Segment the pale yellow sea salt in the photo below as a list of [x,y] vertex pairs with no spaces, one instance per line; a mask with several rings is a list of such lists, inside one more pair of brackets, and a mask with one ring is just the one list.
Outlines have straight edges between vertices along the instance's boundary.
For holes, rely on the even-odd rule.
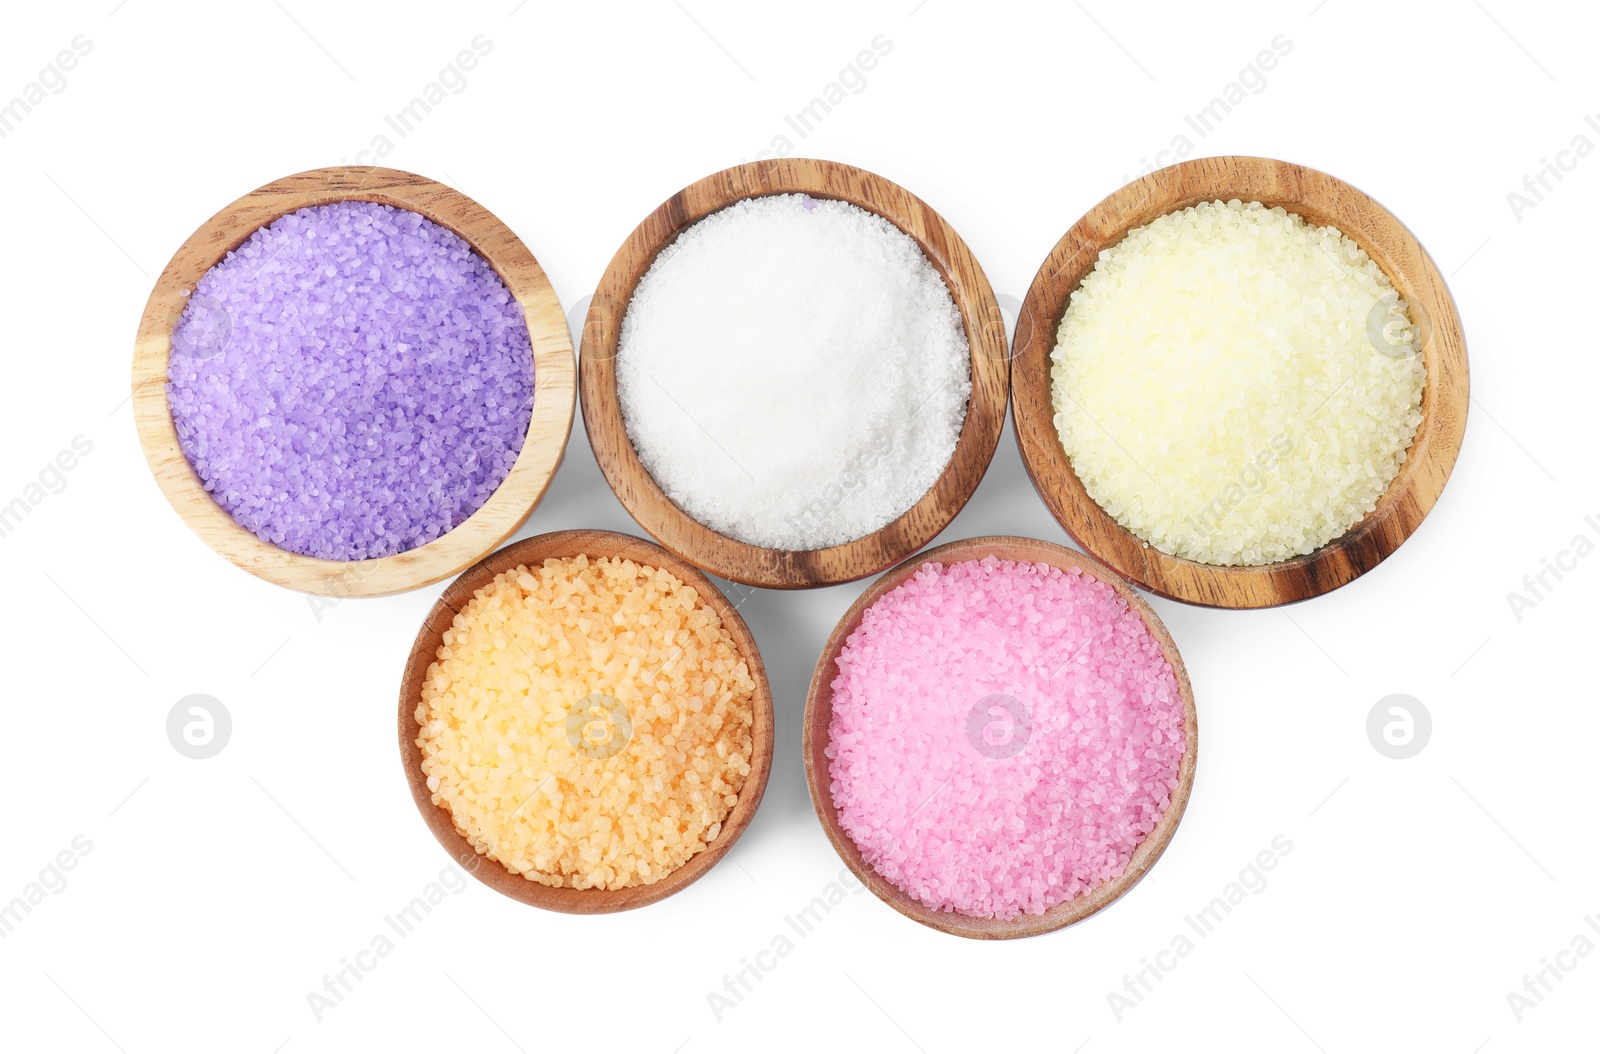
[[1058,435],[1090,497],[1137,537],[1165,553],[1218,565],[1259,565],[1308,554],[1339,537],[1372,511],[1398,472],[1418,428],[1425,373],[1420,334],[1408,306],[1366,251],[1333,227],[1316,228],[1283,209],[1234,201],[1205,203],[1160,217],[1104,252],[1072,296],[1052,354],[1052,391]]
[[629,561],[578,557],[502,572],[456,615],[428,672],[416,712],[424,770],[435,803],[448,806],[458,830],[482,853],[527,878],[552,886],[613,889],[656,882],[715,839],[751,769],[754,680],[715,611],[671,573]]

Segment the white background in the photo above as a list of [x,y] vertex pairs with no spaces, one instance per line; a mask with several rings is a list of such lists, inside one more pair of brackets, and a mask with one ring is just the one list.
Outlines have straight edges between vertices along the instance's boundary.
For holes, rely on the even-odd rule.
[[[1518,1023],[1506,998],[1600,914],[1600,865],[1591,812],[1597,722],[1592,659],[1600,557],[1587,557],[1518,621],[1506,595],[1583,533],[1600,541],[1593,425],[1598,156],[1584,157],[1536,207],[1515,213],[1506,194],[1581,133],[1600,146],[1595,14],[1577,4],[1327,2],[958,7],[954,0],[768,8],[709,0],[622,5],[194,3],[12,5],[0,41],[0,99],[21,88],[79,33],[94,49],[0,144],[7,347],[0,504],[18,496],[78,434],[94,449],[0,546],[6,615],[6,830],[0,855],[0,902],[19,894],[79,834],[94,847],[0,945],[0,1024],[7,1049],[262,1051],[401,1049],[710,1051],[740,1049],[1039,1050],[1558,1051],[1594,1048],[1600,953],[1586,958]],[[149,478],[126,402],[133,334],[154,277],[191,230],[235,197],[286,173],[351,160],[478,33],[494,50],[384,161],[463,189],[505,220],[535,252],[568,309],[585,298],[634,224],[679,187],[791,136],[793,153],[848,161],[901,183],[936,207],[969,242],[998,292],[1020,299],[1055,240],[1185,131],[1199,154],[1254,153],[1318,166],[1368,191],[1408,223],[1448,276],[1467,328],[1474,394],[1464,448],[1442,502],[1399,553],[1353,585],[1292,609],[1237,614],[1154,601],[1183,652],[1199,699],[1202,747],[1194,800],[1151,879],[1092,921],[1032,941],[973,943],[919,927],[862,892],[843,903],[720,1022],[706,1000],[841,870],[806,797],[798,745],[805,690],[821,642],[863,584],[793,594],[735,591],[762,646],[778,713],[777,759],[762,810],[726,861],[681,896],[632,914],[581,918],[539,912],[473,884],[443,904],[320,1023],[305,998],[449,863],[410,803],[394,744],[395,688],[416,627],[442,587],[315,612],[305,598],[238,572],[188,533]],[[1294,848],[1253,894],[1119,1022],[1106,999],[1280,833]],[[977,497],[939,540],[1008,532],[1066,541],[1024,477],[1009,428]],[[581,526],[637,531],[596,470],[579,421],[559,476],[521,535]],[[233,714],[232,741],[210,761],[180,757],[164,734],[167,710],[190,692],[217,696]],[[1431,743],[1412,760],[1387,760],[1366,739],[1367,711],[1397,691],[1422,699],[1435,721]],[[893,51],[803,140],[784,124],[881,33]],[[1281,33],[1294,49],[1209,136],[1184,124]]]

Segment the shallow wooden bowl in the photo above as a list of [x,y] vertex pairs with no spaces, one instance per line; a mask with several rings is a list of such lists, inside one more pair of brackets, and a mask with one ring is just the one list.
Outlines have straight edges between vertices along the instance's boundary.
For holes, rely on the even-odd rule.
[[[429,830],[457,864],[496,891],[528,905],[573,914],[599,914],[633,909],[660,901],[696,881],[722,859],[752,820],[764,794],[772,763],[774,718],[769,686],[756,641],[733,605],[699,571],[653,543],[624,534],[591,530],[571,530],[543,534],[511,544],[469,568],[446,589],[423,623],[405,665],[398,705],[398,736],[401,759],[412,797]],[[513,873],[496,861],[477,853],[472,844],[457,830],[448,808],[433,803],[422,769],[423,752],[416,742],[419,730],[415,715],[426,674],[455,615],[497,574],[524,564],[535,569],[549,558],[569,558],[582,554],[592,559],[615,557],[666,570],[691,587],[716,611],[754,679],[751,770],[715,840],[674,871],[652,884],[611,890],[552,887]]]
[[[741,583],[771,588],[805,588],[850,581],[881,571],[927,543],[952,520],[975,491],[994,453],[1004,423],[1009,365],[1005,326],[990,285],[966,244],[935,210],[903,188],[872,173],[840,163],[810,159],[774,159],[718,171],[674,194],[636,228],[610,262],[591,303],[581,341],[580,376],[583,415],[592,449],[612,489],[640,526],[673,552],[701,568]],[[716,532],[679,509],[658,486],[640,460],[627,433],[617,396],[615,363],[623,318],[636,286],[656,257],[682,230],[707,215],[743,199],[783,193],[805,193],[815,198],[843,200],[883,217],[917,242],[943,279],[961,313],[970,347],[972,388],[966,418],[955,449],[941,476],[914,506],[880,530],[850,542],[818,550],[791,551],[760,548]]]
[[[342,166],[308,171],[276,180],[240,198],[209,219],[184,242],[158,278],[141,319],[133,361],[133,408],[140,442],[158,484],[180,517],[213,549],[239,567],[277,585],[330,596],[378,596],[406,591],[446,578],[488,553],[518,528],[541,499],[563,455],[573,417],[575,386],[572,346],[563,311],[546,276],[527,248],[498,218],[460,192],[415,174],[385,168]],[[451,531],[424,545],[392,556],[360,561],[325,560],[293,553],[264,541],[240,525],[208,493],[181,448],[165,392],[171,333],[200,277],[259,228],[295,210],[349,200],[380,203],[416,212],[461,236],[494,270],[523,308],[536,367],[534,405],[524,445],[509,474],[483,506]]]
[[[873,583],[841,618],[824,647],[811,680],[804,718],[804,768],[812,803],[830,842],[852,872],[880,899],[907,917],[940,931],[968,938],[996,940],[1035,936],[1071,925],[1100,911],[1129,891],[1152,867],[1170,841],[1184,813],[1194,782],[1198,744],[1198,724],[1193,692],[1178,649],[1164,625],[1142,596],[1102,563],[1072,549],[1052,543],[1020,537],[997,536],[968,539],[944,544],[905,560]],[[1006,560],[1049,564],[1066,571],[1075,567],[1117,590],[1143,619],[1171,665],[1183,703],[1186,747],[1179,769],[1179,781],[1160,823],[1136,848],[1124,874],[1038,915],[1022,915],[1009,920],[987,919],[930,909],[885,880],[864,860],[858,846],[840,826],[830,787],[829,760],[824,753],[830,741],[833,687],[839,654],[867,608],[932,560],[947,565],[991,556]]]
[[[1187,161],[1144,176],[1108,196],[1065,234],[1041,266],[1021,309],[1015,333],[1012,398],[1019,448],[1029,475],[1054,516],[1083,548],[1101,558],[1121,575],[1162,596],[1199,605],[1232,608],[1267,607],[1307,599],[1349,583],[1393,553],[1420,524],[1439,497],[1453,467],[1463,439],[1468,402],[1468,367],[1461,323],[1443,277],[1420,243],[1393,215],[1361,191],[1325,173],[1281,161],[1235,156]],[[1366,250],[1412,307],[1423,336],[1426,371],[1421,424],[1402,468],[1372,513],[1342,536],[1307,556],[1251,568],[1212,565],[1164,554],[1126,530],[1086,492],[1063,448],[1054,424],[1050,369],[1056,334],[1071,295],[1104,250],[1118,243],[1128,232],[1171,212],[1203,201],[1236,199],[1286,208],[1316,225],[1334,225]]]

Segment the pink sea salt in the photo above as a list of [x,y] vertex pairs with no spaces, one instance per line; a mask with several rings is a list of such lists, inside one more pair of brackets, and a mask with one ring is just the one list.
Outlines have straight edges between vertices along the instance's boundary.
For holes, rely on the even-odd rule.
[[929,907],[987,919],[1041,913],[1122,874],[1138,844],[1155,828],[1169,806],[1186,746],[1183,705],[1173,671],[1143,620],[1114,588],[1079,571],[989,558],[948,565],[930,562],[869,607],[839,655],[828,748],[830,787],[841,825],[873,868],[893,885]]
[[348,201],[298,210],[258,230],[201,278],[173,332],[166,393],[182,449],[209,493],[242,527],[284,549],[324,559],[355,560],[387,556],[425,544],[452,529],[481,507],[508,474],[523,444],[532,411],[534,379],[530,339],[520,306],[488,263],[458,235],[416,213],[376,203]]

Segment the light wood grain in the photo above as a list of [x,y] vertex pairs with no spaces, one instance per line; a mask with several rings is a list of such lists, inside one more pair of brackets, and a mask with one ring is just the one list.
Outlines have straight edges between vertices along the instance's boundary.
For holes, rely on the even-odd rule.
[[[1007,939],[1034,936],[1065,927],[1099,912],[1126,893],[1148,872],[1170,841],[1184,813],[1194,781],[1198,748],[1198,724],[1193,692],[1178,649],[1164,625],[1141,595],[1101,562],[1066,547],[1033,539],[1000,536],[969,539],[938,546],[904,561],[873,583],[840,619],[823,650],[811,679],[804,719],[804,768],[812,803],[830,841],[851,871],[879,898],[907,917],[948,934],[977,939]],[[1180,764],[1178,785],[1160,822],[1135,850],[1124,874],[1038,915],[1022,915],[1010,920],[986,919],[930,909],[901,891],[873,870],[840,824],[830,788],[829,761],[825,753],[830,740],[833,688],[839,654],[867,608],[931,561],[947,565],[992,556],[1005,560],[1049,564],[1068,572],[1075,567],[1116,589],[1142,618],[1172,667],[1183,703],[1186,748]]]
[[[1138,179],[1106,198],[1068,231],[1041,266],[1019,314],[1011,379],[1017,439],[1027,471],[1055,517],[1084,549],[1098,556],[1125,577],[1162,596],[1199,605],[1232,608],[1259,608],[1303,600],[1335,589],[1377,566],[1416,530],[1440,496],[1461,447],[1469,399],[1467,358],[1460,320],[1443,276],[1410,231],[1371,197],[1330,175],[1285,162],[1249,157],[1222,157],[1184,162]],[[1427,374],[1422,405],[1423,420],[1403,467],[1373,512],[1344,535],[1310,555],[1257,567],[1222,567],[1171,556],[1149,546],[1121,526],[1088,495],[1064,451],[1053,421],[1050,357],[1070,294],[1094,265],[1099,252],[1162,215],[1203,201],[1237,199],[1284,207],[1316,225],[1334,225],[1364,248],[1416,311],[1425,336],[1424,355]]]
[[[614,256],[593,297],[581,341],[580,376],[584,421],[597,461],[615,493],[640,526],[669,549],[699,567],[740,583],[774,588],[805,588],[854,580],[882,570],[927,543],[953,519],[976,489],[993,455],[1004,422],[1009,366],[1005,324],[989,283],[965,243],[934,209],[898,185],[858,168],[820,159],[781,159],[747,164],[715,173],[675,194],[640,224]],[[617,395],[615,363],[622,320],[637,283],[661,251],[688,225],[743,198],[784,193],[806,193],[813,197],[846,201],[879,215],[915,240],[945,281],[962,316],[970,346],[973,391],[957,446],[942,475],[911,509],[876,532],[850,542],[818,550],[788,551],[756,547],[711,530],[674,505],[644,468],[626,432]]]
[[[140,442],[158,485],[184,522],[218,553],[242,569],[283,587],[331,596],[378,596],[410,590],[453,575],[511,536],[541,499],[562,457],[571,428],[575,399],[575,368],[566,317],[544,272],[523,243],[495,216],[463,194],[419,175],[383,168],[341,166],[294,174],[252,191],[214,215],[184,242],[157,280],[139,325],[133,364],[133,407]],[[510,473],[486,503],[458,526],[431,542],[400,554],[364,561],[324,560],[292,553],[254,536],[211,498],[182,451],[170,413],[165,388],[172,331],[200,277],[259,228],[288,213],[304,208],[349,200],[380,203],[414,211],[458,234],[494,269],[523,308],[535,363],[534,407],[524,445]]]
[[[660,901],[694,882],[723,858],[752,820],[764,794],[773,759],[774,719],[770,690],[756,641],[734,606],[696,569],[655,544],[628,535],[594,530],[571,530],[535,536],[507,546],[467,570],[449,586],[424,621],[407,659],[400,689],[397,726],[401,760],[412,797],[430,831],[456,863],[494,890],[525,904],[565,913],[594,914],[629,910]],[[606,557],[625,558],[650,567],[663,568],[694,589],[718,615],[754,679],[751,767],[735,804],[714,840],[673,872],[651,884],[612,890],[551,887],[511,872],[497,862],[480,855],[456,827],[448,808],[433,804],[423,771],[415,712],[420,701],[422,682],[455,615],[497,574],[524,564],[534,569],[550,558],[570,558],[582,554],[593,560]]]

